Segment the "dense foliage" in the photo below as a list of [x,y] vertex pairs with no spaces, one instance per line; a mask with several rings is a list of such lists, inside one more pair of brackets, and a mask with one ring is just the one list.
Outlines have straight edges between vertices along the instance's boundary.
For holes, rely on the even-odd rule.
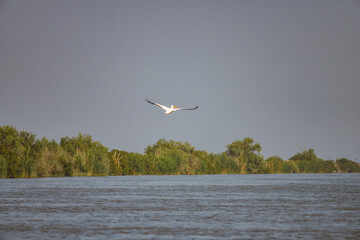
[[153,145],[146,148],[143,154],[122,151],[114,149],[110,151],[98,141],[94,141],[90,135],[80,133],[75,137],[62,137],[59,143],[54,140],[49,141],[45,138],[39,139],[31,132],[19,131],[11,126],[0,126],[0,178],[39,177],[74,176],[136,175],[185,174],[221,174],[274,173],[321,173],[344,172],[360,172],[360,165],[344,158],[336,161],[325,161],[317,157],[312,149],[297,153],[286,162],[276,155],[264,160],[261,154],[261,146],[250,137],[235,141],[227,145],[227,151],[219,154],[215,154],[197,150],[187,142],[183,143],[178,141],[161,139]]

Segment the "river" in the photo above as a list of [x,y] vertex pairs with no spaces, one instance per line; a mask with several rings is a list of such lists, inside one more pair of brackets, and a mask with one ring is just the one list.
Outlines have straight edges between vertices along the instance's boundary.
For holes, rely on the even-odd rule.
[[182,176],[138,176],[92,177],[14,179],[0,179],[0,239],[95,239],[307,239],[360,239],[360,174],[274,174],[270,175],[204,175]]

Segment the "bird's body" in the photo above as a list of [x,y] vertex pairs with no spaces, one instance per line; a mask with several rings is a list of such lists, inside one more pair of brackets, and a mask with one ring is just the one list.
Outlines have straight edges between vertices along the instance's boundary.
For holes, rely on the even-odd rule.
[[169,107],[156,103],[153,102],[147,99],[145,99],[148,103],[152,104],[161,108],[164,110],[165,110],[165,114],[170,114],[176,111],[181,110],[194,110],[198,108],[198,106],[197,106],[193,108],[180,108],[174,105],[172,105]]

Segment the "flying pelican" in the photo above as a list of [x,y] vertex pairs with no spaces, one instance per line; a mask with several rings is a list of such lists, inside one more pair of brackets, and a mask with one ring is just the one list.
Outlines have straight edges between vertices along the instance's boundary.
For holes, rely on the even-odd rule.
[[194,110],[198,108],[198,106],[197,106],[193,108],[180,108],[176,106],[172,105],[170,106],[172,107],[169,107],[156,103],[149,101],[151,100],[145,99],[148,103],[152,104],[161,108],[165,110],[165,114],[170,114],[176,111],[181,110]]

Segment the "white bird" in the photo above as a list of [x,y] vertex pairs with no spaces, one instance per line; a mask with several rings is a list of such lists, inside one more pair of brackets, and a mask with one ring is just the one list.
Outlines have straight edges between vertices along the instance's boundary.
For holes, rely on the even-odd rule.
[[169,107],[156,103],[149,101],[151,100],[145,99],[148,103],[152,104],[161,108],[165,110],[165,114],[170,114],[176,111],[181,110],[194,110],[198,108],[198,106],[197,106],[193,108],[180,108],[176,106],[172,105],[170,106],[172,107]]

